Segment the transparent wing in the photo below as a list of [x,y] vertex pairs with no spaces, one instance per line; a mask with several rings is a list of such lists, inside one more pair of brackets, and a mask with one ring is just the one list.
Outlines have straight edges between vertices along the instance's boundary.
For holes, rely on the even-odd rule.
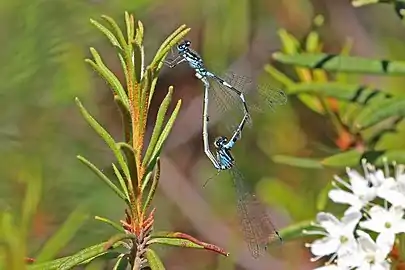
[[[240,123],[244,116],[244,111],[243,104],[238,95],[230,90],[230,89],[223,85],[214,78],[208,78],[210,84],[209,97],[209,108],[210,116],[214,111],[220,116],[221,120],[220,122],[224,125],[225,129],[229,132],[229,136],[235,131],[237,127]],[[220,77],[224,80],[228,82],[226,78]],[[251,124],[248,121],[247,125]]]
[[276,106],[282,105],[286,104],[288,99],[286,94],[283,90],[279,89],[273,88],[267,85],[257,85],[253,84],[251,79],[247,77],[237,75],[233,72],[228,72],[227,76],[229,83],[237,89],[244,92],[247,98],[247,102],[249,106],[249,109],[261,112],[265,111],[267,109],[274,111]]
[[230,171],[236,191],[237,199],[237,210],[241,225],[244,238],[253,257],[256,258],[260,257],[264,252],[270,243],[281,242],[282,240],[271,220],[265,206],[261,204],[257,197],[250,192],[245,185],[243,176],[237,168],[233,167]]
[[[264,112],[268,110],[274,111],[277,106],[286,104],[288,99],[286,94],[283,90],[272,88],[266,85],[254,85],[249,77],[239,76],[232,72],[229,72],[224,75],[219,77],[238,90],[244,93],[249,111]],[[237,94],[233,92],[227,87],[215,80],[215,78],[209,78],[211,87],[210,95],[210,99],[213,103],[210,110],[216,110],[223,118],[222,124],[224,123],[228,132],[233,132],[243,118],[244,110],[242,102]],[[252,123],[251,119],[247,122],[247,126],[251,127]]]

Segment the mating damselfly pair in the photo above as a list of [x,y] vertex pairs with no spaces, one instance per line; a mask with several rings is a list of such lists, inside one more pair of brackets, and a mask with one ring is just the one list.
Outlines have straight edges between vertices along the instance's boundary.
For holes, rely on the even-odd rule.
[[[233,73],[227,76],[219,76],[214,73],[207,70],[201,57],[191,47],[191,42],[186,40],[177,45],[177,54],[172,61],[164,61],[168,67],[172,68],[181,63],[187,63],[195,72],[195,76],[200,79],[204,86],[203,111],[203,135],[204,149],[205,153],[219,173],[221,171],[229,171],[231,175],[236,190],[237,200],[237,208],[244,237],[252,254],[255,258],[259,257],[267,247],[269,243],[282,240],[276,229],[271,221],[264,205],[262,205],[255,195],[247,188],[242,175],[236,167],[235,161],[231,152],[237,141],[241,138],[242,132],[246,124],[252,124],[250,113],[250,108],[261,108],[249,106],[249,100],[246,99],[247,94],[246,87],[251,81],[245,77],[238,76]],[[243,112],[240,121],[235,128],[231,128],[232,133],[229,140],[227,136],[223,136],[216,138],[213,144],[215,148],[215,153],[211,151],[208,133],[208,124],[209,120],[208,105],[214,100],[221,109],[234,109],[235,106],[240,108]],[[274,90],[269,88],[257,87],[260,91],[259,96],[261,103],[268,107],[272,108],[276,105],[281,105],[287,103],[287,95],[281,90]],[[239,100],[239,106],[235,105]]]

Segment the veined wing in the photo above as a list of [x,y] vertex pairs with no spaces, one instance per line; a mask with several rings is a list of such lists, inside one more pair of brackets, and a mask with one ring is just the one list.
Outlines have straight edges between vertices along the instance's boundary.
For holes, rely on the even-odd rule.
[[[219,114],[221,118],[221,123],[223,123],[227,131],[231,134],[235,131],[240,122],[243,118],[245,113],[242,101],[238,95],[238,94],[232,91],[213,77],[208,77],[210,85],[209,94],[209,113],[215,112]],[[220,77],[229,84],[230,82],[224,77]],[[251,123],[247,121],[247,125],[251,125]]]
[[247,98],[247,102],[250,109],[255,111],[262,112],[268,109],[275,111],[276,106],[285,105],[288,99],[287,94],[283,90],[272,87],[268,85],[263,84],[257,85],[253,84],[251,79],[247,77],[241,76],[233,72],[228,72],[227,76],[229,79],[231,85],[240,90],[244,92]]
[[245,185],[243,176],[237,168],[233,167],[230,171],[236,191],[237,199],[237,209],[244,238],[253,257],[257,258],[261,256],[267,248],[268,244],[276,242],[281,242],[282,240],[271,220],[264,205],[259,201],[257,197],[248,190]]

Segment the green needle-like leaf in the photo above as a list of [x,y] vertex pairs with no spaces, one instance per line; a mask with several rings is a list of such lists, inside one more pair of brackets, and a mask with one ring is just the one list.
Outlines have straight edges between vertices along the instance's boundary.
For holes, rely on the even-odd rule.
[[354,126],[359,130],[362,130],[372,126],[390,117],[405,117],[405,99],[401,98],[402,99],[397,98],[395,99],[383,100],[378,102],[374,102],[362,110],[358,115],[355,120]]
[[285,29],[280,29],[278,32],[278,34],[283,45],[283,50],[288,54],[295,54],[300,48],[300,44],[298,40],[292,35],[288,33]]
[[136,43],[133,43],[133,58],[132,56],[133,64],[135,69],[133,75],[132,73],[132,78],[136,79],[135,80],[135,82],[140,82],[142,77],[144,73],[144,55],[143,46]]
[[152,77],[151,87],[150,85],[150,91],[148,105],[148,110],[149,108],[152,100],[152,96],[153,97],[157,82],[158,78],[156,75],[153,79]]
[[0,229],[1,243],[1,252],[7,247],[5,255],[9,257],[7,259],[8,265],[6,266],[10,267],[10,265],[15,269],[24,269],[24,263],[22,259],[25,254],[26,247],[21,236],[21,229],[16,226],[13,216],[8,212],[3,212],[0,217],[1,217]]
[[68,218],[64,223],[53,236],[49,239],[41,250],[41,251],[36,258],[36,262],[41,263],[50,260],[56,256],[62,248],[66,246],[66,245],[75,235],[84,222],[88,218],[88,214],[85,214],[81,206],[74,211],[70,214]]
[[127,12],[125,12],[125,19],[127,34],[127,38],[128,44],[130,44],[134,38],[135,32],[134,18],[132,14],[131,15]]
[[118,78],[114,75],[112,71],[106,67],[97,51],[93,48],[90,48],[90,51],[95,61],[95,62],[89,59],[84,60],[91,65],[106,81],[110,86],[114,92],[114,94],[118,95],[128,110],[129,110],[129,100],[127,95],[125,91]]
[[316,52],[318,49],[320,41],[319,33],[316,31],[311,31],[308,35],[306,39],[306,42],[305,47],[307,52]]
[[104,248],[107,250],[108,249],[109,249],[118,243],[124,241],[122,240],[130,239],[134,240],[137,239],[137,236],[133,234],[125,233],[123,234],[119,234],[115,235],[109,239],[106,243]]
[[364,86],[358,85],[352,85],[343,83],[335,82],[330,82],[326,83],[300,83],[288,86],[288,93],[293,95],[296,94],[310,94],[321,95],[325,97],[330,97],[349,102],[363,104],[367,104],[372,101],[379,99],[386,99],[391,97],[391,95],[380,90]]
[[69,255],[68,257],[64,257],[60,258],[50,261],[42,263],[35,263],[26,267],[30,270],[48,270],[59,269],[58,267],[64,262],[69,259]]
[[[175,31],[162,43],[150,65],[152,67],[159,67],[162,65],[158,65],[167,54],[169,52],[170,48],[176,44],[189,32],[190,28],[186,28],[186,26],[182,25]],[[155,69],[159,71],[160,68]]]
[[125,180],[122,175],[118,169],[115,165],[116,164],[112,163],[113,170],[119,182],[122,189],[123,190],[128,201],[130,201],[128,190],[128,188]]
[[135,63],[135,67],[138,67],[136,71],[136,81],[139,82],[143,77],[145,66],[144,61],[145,63],[145,56],[143,42],[144,29],[142,24],[141,21],[138,21],[138,27],[136,33],[136,35],[134,41],[135,61],[138,61]]
[[303,230],[312,230],[310,229],[316,230],[317,228],[312,226],[311,223],[313,221],[303,221],[289,226],[280,230],[279,229],[279,233],[285,242],[297,239],[306,236],[303,232]]
[[148,115],[149,103],[148,105],[150,90],[150,84],[152,76],[152,74],[149,68],[148,68],[144,74],[144,75],[141,82],[141,91],[140,112],[139,126],[141,127],[145,127],[146,125]]
[[224,250],[217,246],[203,242],[187,234],[178,232],[158,232],[153,234],[151,239],[148,242],[148,246],[155,243],[182,247],[189,248],[206,249],[220,254],[226,256],[230,255]]
[[128,167],[122,154],[116,143],[110,134],[93,118],[83,106],[78,98],[75,99],[76,103],[85,119],[93,128],[104,140],[113,152],[115,156],[127,179],[130,179],[130,175]]
[[131,180],[134,188],[138,186],[137,180],[138,181],[137,169],[136,156],[135,149],[134,151],[133,147],[126,143],[122,143],[122,142],[117,144],[122,151],[124,152],[126,159],[130,172],[131,178],[127,181]]
[[168,136],[176,118],[181,106],[181,101],[180,99],[177,103],[175,108],[164,129],[160,135],[159,139],[158,139],[157,143],[147,167],[149,167],[155,159],[156,159],[160,152],[164,143]]
[[126,48],[128,44],[127,43],[121,30],[118,25],[111,17],[104,15],[100,16],[109,23],[112,28],[114,32],[114,34],[119,42],[122,48]]
[[126,202],[128,201],[125,195],[106,175],[93,164],[82,156],[77,156],[78,159],[88,167],[105,183],[123,200]]
[[324,211],[327,204],[328,200],[329,199],[328,194],[332,187],[332,185],[330,181],[319,193],[316,201],[316,205],[317,211]]
[[110,41],[113,45],[121,49],[122,51],[122,47],[119,43],[117,39],[110,30],[105,27],[96,21],[92,19],[90,19],[90,22],[95,26],[102,32],[105,34],[105,35]]
[[146,188],[148,185],[148,184],[152,178],[153,171],[150,171],[146,176],[142,184],[142,192],[144,192]]
[[157,237],[152,239],[147,243],[150,244],[154,244],[154,243],[176,246],[188,248],[191,248],[204,249],[204,246],[200,245],[188,240],[179,238],[159,238]]
[[143,212],[141,213],[146,213],[146,211],[149,206],[150,205],[156,191],[158,184],[160,176],[160,160],[161,159],[157,158],[156,166],[153,175],[153,179],[151,187],[146,200],[143,207]]
[[[22,214],[21,229],[23,230],[22,237],[27,237],[27,233],[28,233],[31,226],[30,224],[31,220],[35,214],[36,211],[41,198],[42,181],[41,180],[42,174],[40,166],[35,161],[29,170],[27,167],[27,170],[22,172],[22,176],[27,184],[26,194],[24,200],[22,210]],[[29,167],[29,165],[26,166]]]
[[274,67],[270,65],[266,65],[265,68],[264,68],[267,73],[279,82],[286,86],[287,86],[287,91],[293,84],[294,86],[295,82],[282,72],[281,72]]
[[173,92],[173,87],[169,87],[168,93],[167,94],[161,104],[158,111],[156,120],[155,124],[149,144],[149,145],[143,160],[144,165],[149,163],[151,157],[156,147],[159,138],[161,134],[161,132],[165,118],[169,105],[170,105]]
[[165,268],[158,255],[152,249],[148,248],[146,251],[146,258],[151,269],[154,270],[165,270]]
[[[42,263],[35,263],[31,265],[27,266],[27,269],[32,270],[59,270],[61,265],[65,262],[69,260],[70,260],[71,256],[67,256],[65,257],[59,258],[54,260]],[[91,258],[80,263],[77,265],[84,265],[88,263],[92,260],[96,258],[105,258],[105,260],[117,258],[120,254],[121,253],[113,252],[108,252],[110,253],[105,253],[101,255],[95,257],[91,257]]]
[[122,120],[122,124],[124,131],[125,142],[127,143],[131,143],[132,137],[132,126],[131,128],[132,122],[130,113],[128,109],[119,97],[120,96],[115,96],[114,99],[119,110],[121,114]]
[[141,21],[138,21],[138,25],[135,38],[135,43],[141,45],[143,42],[144,33],[144,29],[143,25]]
[[292,166],[297,167],[312,169],[322,169],[323,167],[319,160],[312,159],[308,158],[304,158],[296,157],[281,155],[274,155],[273,157],[272,155],[272,160],[276,163],[284,164]]
[[101,217],[97,216],[95,216],[95,219],[103,222],[106,223],[111,226],[117,230],[122,233],[125,233],[125,229],[124,231],[123,227],[116,223],[106,218]]
[[381,75],[401,75],[405,74],[405,62],[401,61],[379,60],[358,57],[337,55],[321,53],[317,53],[311,54],[307,53],[290,55],[277,52],[273,54],[273,58],[278,61],[283,63],[316,69],[323,69],[329,71],[336,71],[358,73],[363,73]]
[[69,257],[64,261],[62,262],[58,268],[60,270],[64,270],[71,269],[76,266],[86,261],[89,261],[90,259],[94,259],[104,254],[111,252],[116,248],[122,245],[122,243],[118,242],[117,242],[112,245],[111,245],[109,249],[106,249],[106,243],[103,243],[86,248],[77,253],[76,254]]
[[373,162],[374,165],[379,166],[384,166],[384,163],[386,159],[388,162],[392,162],[394,161],[398,164],[405,164],[405,150],[398,150],[394,149],[396,150],[377,151],[379,152],[378,155]]
[[333,155],[322,160],[321,163],[325,166],[342,168],[347,167],[353,167],[358,165],[362,156],[363,153],[362,153],[357,150],[351,150],[344,152]]
[[113,268],[113,270],[126,270],[129,264],[128,257],[126,254],[121,254],[118,258],[116,263],[115,264]]

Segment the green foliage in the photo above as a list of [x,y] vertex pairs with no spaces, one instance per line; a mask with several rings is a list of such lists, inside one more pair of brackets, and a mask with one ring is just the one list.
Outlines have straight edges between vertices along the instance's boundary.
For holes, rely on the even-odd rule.
[[33,265],[29,267],[29,270],[50,269],[71,269],[75,266],[87,263],[94,259],[107,254],[112,254],[113,258],[118,256],[119,253],[112,251],[122,245],[122,242],[116,242],[108,248],[106,248],[107,242],[101,243],[84,249],[74,255],[57,259],[52,261]]
[[163,264],[158,256],[155,251],[149,248],[146,251],[146,257],[150,265],[151,269],[158,270],[164,270],[165,268]]
[[213,251],[219,253],[226,256],[230,255],[222,249],[214,245],[203,242],[196,239],[186,234],[178,232],[158,232],[153,234],[147,244],[159,244],[170,245],[189,248],[205,249]]
[[298,66],[314,69],[320,69],[328,71],[336,71],[358,73],[363,73],[381,75],[403,75],[405,72],[405,62],[401,61],[379,60],[363,58],[363,57],[344,56],[322,53],[308,53],[294,54],[274,53],[273,58],[278,61],[287,64],[292,64]]
[[358,150],[354,149],[355,150],[350,150],[330,156],[323,159],[322,162],[323,165],[333,167],[337,167],[339,168],[348,166],[350,167],[354,167],[359,164],[359,160],[361,159],[362,155]]
[[[341,168],[347,166],[355,166],[360,164],[360,159],[366,156],[374,156],[377,150],[375,148],[378,143],[387,132],[395,132],[396,127],[403,118],[405,97],[391,94],[390,91],[377,89],[366,85],[360,85],[350,84],[336,76],[337,80],[325,71],[352,73],[361,73],[383,75],[401,75],[405,73],[405,63],[400,61],[379,60],[343,55],[332,55],[321,52],[322,44],[318,35],[314,30],[308,34],[303,45],[285,30],[281,30],[279,34],[283,44],[283,51],[273,54],[274,59],[284,64],[293,65],[298,77],[302,82],[296,82],[289,78],[273,67],[267,66],[266,71],[285,86],[287,92],[298,97],[302,102],[312,110],[328,118],[334,127],[336,135],[335,141],[336,145],[335,154],[318,159],[321,163],[305,158],[294,159],[290,157],[274,157],[274,161],[299,167],[317,168],[325,166]],[[314,27],[319,27],[320,23],[316,23]]]
[[17,270],[24,269],[27,262],[35,262],[34,266],[28,268],[31,269],[49,269],[47,268],[36,268],[41,262],[55,258],[58,254],[67,244],[73,238],[77,231],[87,219],[88,215],[84,213],[83,207],[79,207],[71,213],[65,222],[42,247],[35,259],[27,258],[28,248],[28,244],[31,240],[29,236],[32,220],[37,210],[42,191],[42,174],[40,164],[36,163],[27,170],[27,163],[23,163],[26,166],[24,175],[22,175],[27,186],[25,198],[23,204],[21,218],[17,218],[7,211],[0,212],[0,241],[2,244],[0,250],[0,265],[2,269],[13,269]]
[[[134,16],[125,12],[125,34],[114,20],[107,16],[102,16],[105,25],[93,20],[89,21],[105,35],[116,51],[125,75],[125,85],[121,84],[116,75],[104,64],[100,55],[95,48],[89,48],[93,59],[85,59],[88,64],[101,76],[111,89],[114,96],[114,100],[121,114],[124,136],[124,141],[116,141],[109,133],[90,113],[76,97],[76,103],[82,115],[87,122],[104,141],[113,153],[118,165],[112,164],[115,179],[111,179],[100,169],[89,160],[79,155],[76,157],[100,178],[127,206],[125,210],[125,219],[120,221],[120,225],[113,221],[106,218],[96,217],[96,219],[105,223],[117,230],[119,234],[113,237],[107,242],[84,249],[74,255],[41,264],[42,269],[70,269],[77,265],[86,264],[101,256],[108,256],[117,260],[113,269],[124,269],[129,263],[132,269],[142,269],[147,261],[153,269],[164,269],[156,253],[148,247],[154,243],[163,243],[167,245],[208,249],[221,254],[227,255],[221,248],[202,242],[186,234],[180,233],[170,233],[161,238],[152,237],[155,207],[151,209],[151,204],[157,188],[161,172],[160,165],[160,154],[180,109],[181,103],[180,99],[165,124],[165,120],[173,93],[173,87],[169,88],[168,92],[159,109],[152,135],[148,145],[145,144],[146,125],[150,104],[163,61],[172,46],[178,43],[189,31],[184,25],[180,27],[164,41],[150,64],[146,67],[144,60],[143,34],[144,30],[141,22],[135,23]],[[41,256],[41,260],[50,259],[49,249],[56,246],[53,241],[45,250],[49,252]]]
[[[316,28],[321,26],[322,20],[318,17],[314,23],[314,28],[302,42],[284,30],[278,31],[283,45],[282,50],[273,54],[274,60],[285,65],[281,68],[295,70],[294,79],[273,66],[267,65],[265,69],[267,73],[283,85],[287,93],[296,97],[309,109],[328,120],[334,129],[333,148],[324,146],[328,153],[319,148],[325,154],[320,157],[296,157],[285,155],[272,156],[274,162],[304,169],[336,169],[340,170],[346,167],[355,167],[360,165],[363,158],[377,166],[383,166],[384,160],[396,161],[402,164],[405,160],[405,150],[399,149],[390,149],[379,146],[385,134],[397,134],[398,126],[405,116],[405,95],[394,94],[388,89],[377,89],[371,86],[352,83],[348,83],[346,76],[353,74],[371,74],[383,76],[405,75],[405,62],[394,60],[380,60],[349,56],[347,49],[343,49],[341,54],[333,55],[322,52],[323,45]],[[271,185],[272,200],[282,202],[288,209],[293,216],[303,219],[308,218],[299,214],[304,212],[308,214],[308,205],[310,200],[303,201],[291,191],[288,185],[277,183]],[[281,235],[286,241],[304,237],[302,231],[310,229],[311,225],[310,221],[303,221],[280,230]],[[314,203],[314,212],[323,211],[327,208],[328,195],[331,185],[329,181],[315,194],[318,194]],[[381,1],[356,1],[358,5],[362,4]],[[306,206],[306,210],[296,206],[296,202]],[[295,201],[294,205],[289,201]]]
[[284,241],[288,241],[295,240],[301,238],[302,238],[306,235],[302,233],[305,230],[310,230],[315,228],[311,225],[311,221],[302,221],[300,222],[289,226],[279,231],[280,234]]
[[274,155],[272,158],[273,161],[277,163],[294,166],[302,168],[315,169],[319,169],[323,168],[321,162],[315,159],[314,159],[295,157],[294,157],[283,155]]

